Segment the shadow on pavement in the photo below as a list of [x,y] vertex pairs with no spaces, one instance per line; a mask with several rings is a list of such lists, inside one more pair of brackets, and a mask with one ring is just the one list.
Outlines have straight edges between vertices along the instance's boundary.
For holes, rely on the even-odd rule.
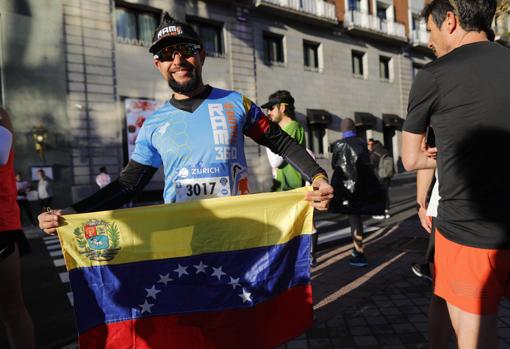
[[349,262],[351,247],[350,243],[334,248],[320,252],[318,258],[319,265],[313,269],[312,274],[316,321],[326,321],[339,313],[344,309],[362,300],[401,277],[405,273],[410,273],[411,263],[415,260],[421,261],[423,252],[406,248],[406,243],[417,238],[425,238],[426,236],[417,225],[414,216],[407,219],[397,226],[390,226],[366,239],[365,253],[369,262],[368,266],[364,268],[358,268],[350,266]]

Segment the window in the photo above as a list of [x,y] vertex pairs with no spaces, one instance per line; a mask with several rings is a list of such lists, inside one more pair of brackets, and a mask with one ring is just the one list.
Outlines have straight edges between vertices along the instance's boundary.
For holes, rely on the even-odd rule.
[[309,69],[311,70],[318,71],[319,69],[319,48],[320,44],[311,42],[303,41],[304,66]]
[[364,75],[364,59],[365,53],[358,51],[352,51],[352,71],[355,76],[359,77],[363,77]]
[[136,7],[130,7],[123,4],[116,7],[116,16],[117,38],[119,42],[145,46],[150,46],[152,42],[152,36],[155,29],[158,25],[160,13],[158,10],[143,10]]
[[188,18],[187,21],[194,29],[200,37],[202,41],[204,49],[208,55],[213,56],[223,56],[224,52],[223,45],[223,25],[219,23],[214,23],[194,18]]
[[348,2],[350,12],[351,11],[360,11],[361,9],[361,0],[349,0]]
[[382,56],[380,56],[379,59],[379,63],[380,79],[383,80],[390,80],[390,68],[391,58]]
[[264,59],[266,63],[270,64],[274,63],[278,63],[283,64],[284,62],[283,37],[283,36],[275,34],[269,33],[263,33]]
[[327,125],[331,123],[331,115],[328,111],[320,109],[307,109],[306,112],[308,131],[307,144],[314,154],[320,157],[324,157],[327,152],[327,148],[325,147],[326,141],[326,129]]
[[416,30],[421,28],[420,27],[422,20],[419,14],[412,13],[412,30]]
[[324,144],[325,130],[325,126],[321,124],[312,123],[308,123],[308,128],[309,132],[308,137],[308,143],[311,151],[317,156],[324,155]]
[[385,4],[378,2],[377,3],[377,8],[376,6],[377,16],[381,19],[387,19],[387,12],[388,6]]

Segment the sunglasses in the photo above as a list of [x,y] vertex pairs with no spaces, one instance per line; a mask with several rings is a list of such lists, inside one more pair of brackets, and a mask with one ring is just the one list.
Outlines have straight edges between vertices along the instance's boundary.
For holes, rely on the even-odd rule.
[[186,59],[195,55],[200,52],[201,46],[197,44],[186,43],[182,44],[178,44],[165,47],[155,54],[154,58],[163,61],[173,61],[177,53],[182,57]]

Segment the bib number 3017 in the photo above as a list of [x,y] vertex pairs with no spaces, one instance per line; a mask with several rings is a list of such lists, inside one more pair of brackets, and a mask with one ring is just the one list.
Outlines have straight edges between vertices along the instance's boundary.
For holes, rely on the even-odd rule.
[[214,194],[214,189],[217,183],[213,182],[208,182],[210,183],[202,183],[186,184],[186,195],[189,197],[193,196],[212,195]]
[[214,177],[210,178],[189,178],[175,181],[176,197],[176,202],[182,202],[192,200],[209,198],[214,197],[230,196],[230,186],[228,177]]

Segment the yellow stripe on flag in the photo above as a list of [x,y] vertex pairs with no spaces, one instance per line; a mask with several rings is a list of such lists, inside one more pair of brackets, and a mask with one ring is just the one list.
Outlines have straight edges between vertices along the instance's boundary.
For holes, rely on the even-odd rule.
[[299,235],[311,233],[313,209],[303,199],[308,187],[291,191],[276,193],[269,193],[203,200],[184,203],[70,215],[64,216],[65,223],[58,230],[68,270],[99,265],[113,265],[140,261],[170,258],[217,252],[230,251],[274,245],[284,243]]

